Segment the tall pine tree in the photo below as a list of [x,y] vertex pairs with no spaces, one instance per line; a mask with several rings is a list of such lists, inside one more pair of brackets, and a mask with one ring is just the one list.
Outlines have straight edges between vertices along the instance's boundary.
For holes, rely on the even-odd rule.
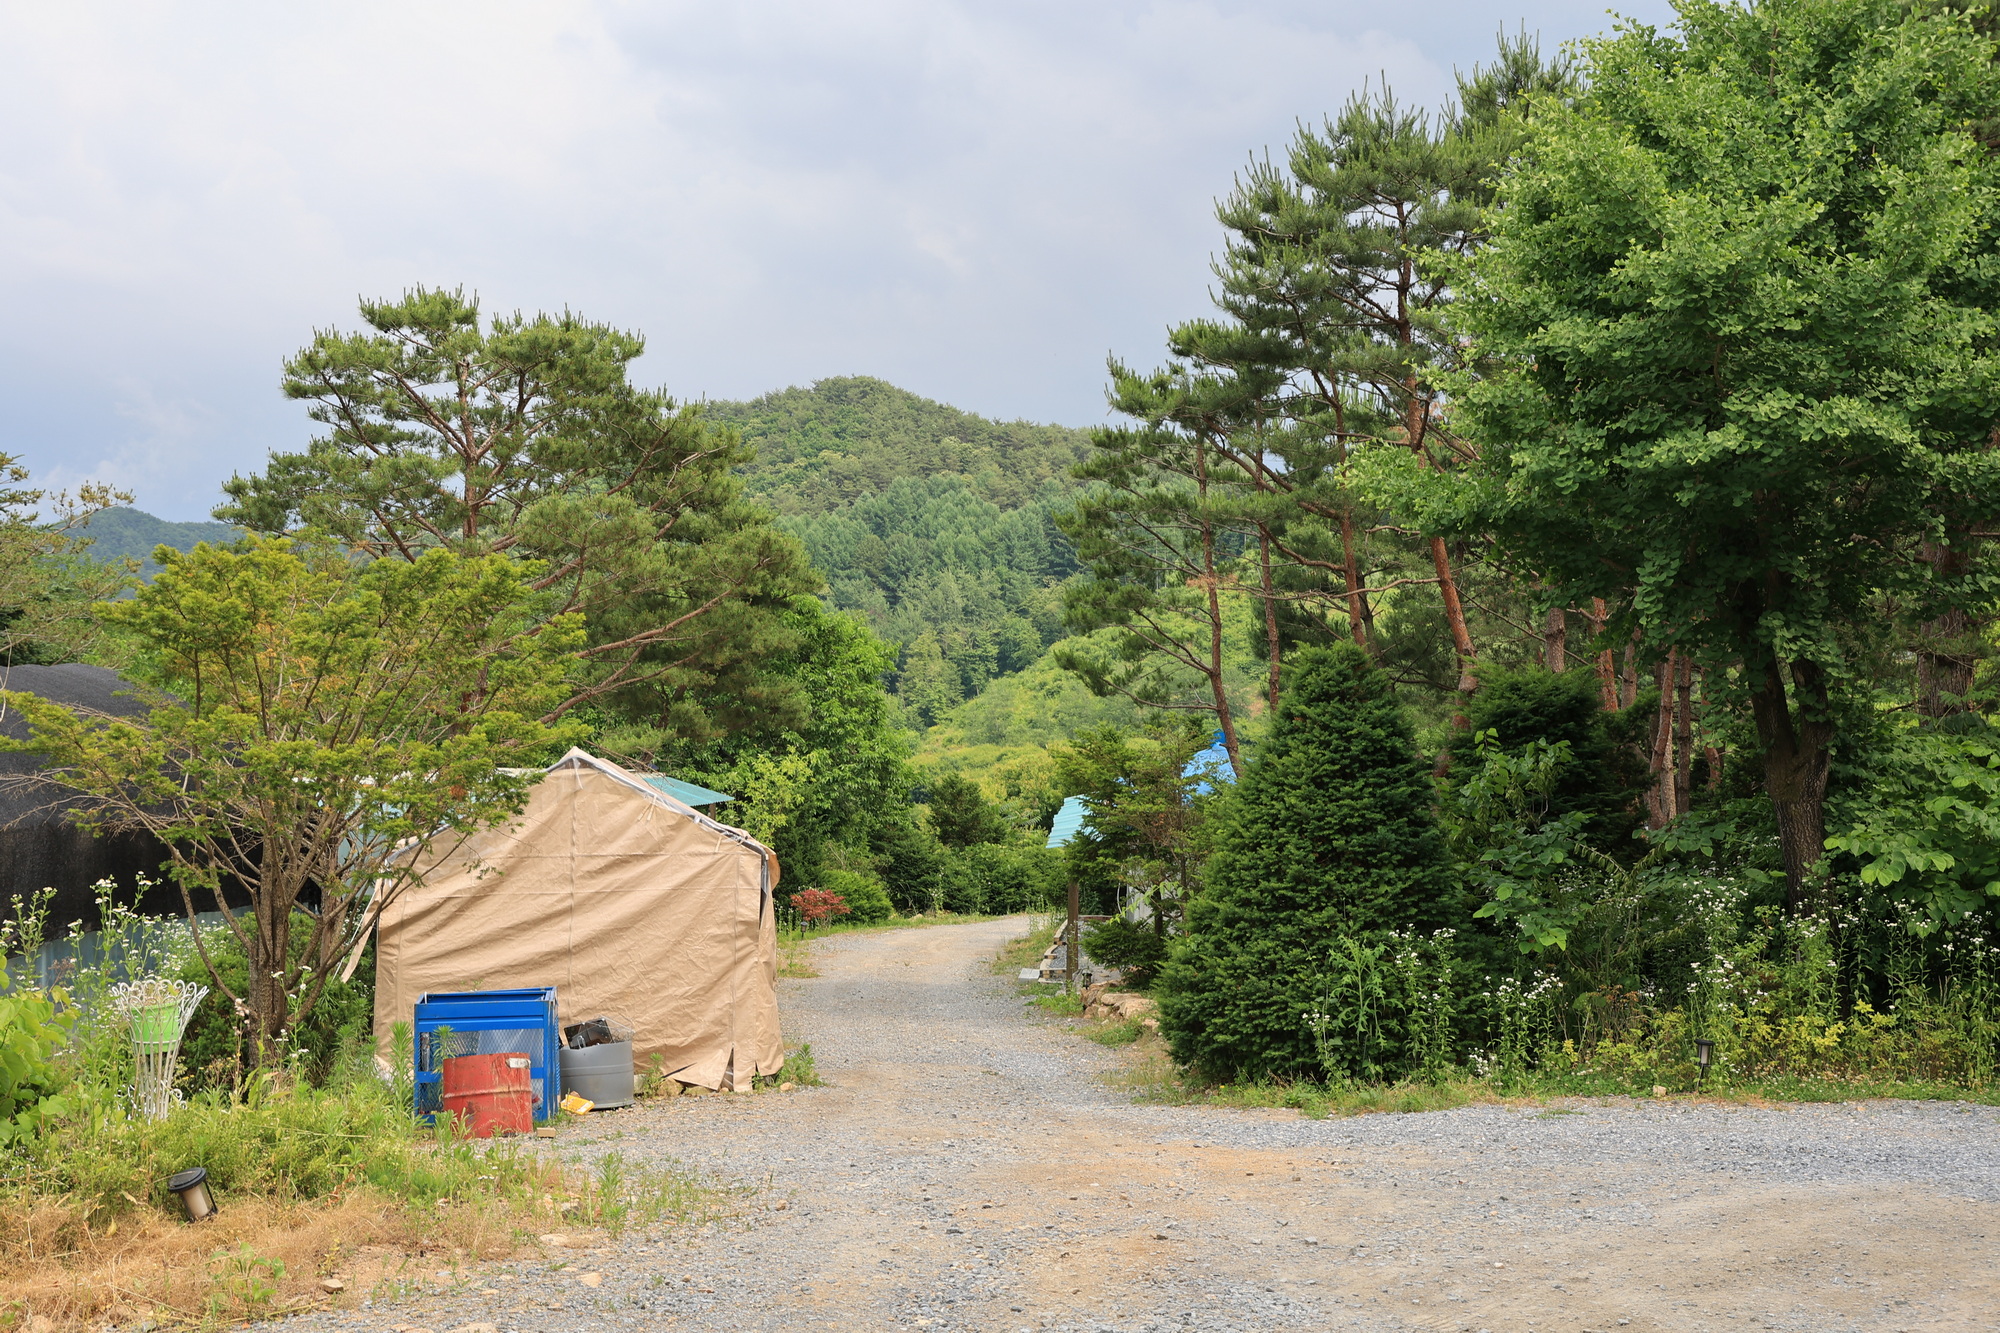
[[1432,821],[1430,783],[1386,676],[1357,645],[1302,651],[1293,663],[1271,733],[1245,771],[1218,838],[1206,888],[1188,909],[1187,927],[1158,983],[1162,1027],[1177,1060],[1212,1078],[1316,1075],[1316,1045],[1303,1016],[1318,1005],[1329,950],[1340,935],[1366,937],[1409,927],[1427,931],[1442,923],[1447,885],[1444,848]]

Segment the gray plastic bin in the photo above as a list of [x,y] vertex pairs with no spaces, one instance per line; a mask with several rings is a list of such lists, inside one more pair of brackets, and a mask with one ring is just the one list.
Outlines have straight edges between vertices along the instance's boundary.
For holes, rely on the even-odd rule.
[[599,1110],[632,1105],[634,1101],[635,1071],[632,1043],[628,1041],[601,1044],[581,1049],[562,1048],[560,1052],[561,1085],[565,1093],[574,1092],[593,1102]]

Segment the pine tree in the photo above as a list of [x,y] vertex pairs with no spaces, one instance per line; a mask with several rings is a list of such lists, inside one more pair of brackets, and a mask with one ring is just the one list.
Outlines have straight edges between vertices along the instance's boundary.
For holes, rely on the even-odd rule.
[[1316,1007],[1329,950],[1339,936],[1370,937],[1394,929],[1429,930],[1442,923],[1447,887],[1444,850],[1432,820],[1429,781],[1385,674],[1355,645],[1305,650],[1293,661],[1272,730],[1246,769],[1219,833],[1205,888],[1189,908],[1188,923],[1158,984],[1162,1026],[1177,1060],[1212,1078],[1312,1076],[1319,1073],[1313,1037],[1303,1016]]

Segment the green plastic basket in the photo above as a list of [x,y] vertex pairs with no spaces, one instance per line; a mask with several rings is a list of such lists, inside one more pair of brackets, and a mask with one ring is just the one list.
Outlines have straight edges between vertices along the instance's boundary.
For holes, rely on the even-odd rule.
[[162,1044],[176,1042],[181,1034],[178,1002],[170,1002],[138,1008],[133,1012],[132,1027],[134,1042],[148,1044]]

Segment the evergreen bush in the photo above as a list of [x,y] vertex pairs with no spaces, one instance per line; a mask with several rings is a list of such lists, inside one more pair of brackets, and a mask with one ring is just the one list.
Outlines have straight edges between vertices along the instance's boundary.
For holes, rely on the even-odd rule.
[[875,924],[886,921],[893,915],[893,906],[886,890],[877,877],[855,871],[831,869],[821,873],[822,887],[840,897],[848,907],[848,920],[864,924]]
[[1157,981],[1161,1024],[1176,1060],[1211,1078],[1316,1077],[1321,1062],[1306,1015],[1318,1009],[1330,950],[1338,937],[1369,938],[1415,929],[1428,934],[1446,923],[1448,879],[1444,846],[1431,819],[1431,785],[1387,678],[1357,646],[1306,649],[1291,664],[1269,737],[1253,756],[1224,813],[1205,887],[1189,907],[1187,923]]

